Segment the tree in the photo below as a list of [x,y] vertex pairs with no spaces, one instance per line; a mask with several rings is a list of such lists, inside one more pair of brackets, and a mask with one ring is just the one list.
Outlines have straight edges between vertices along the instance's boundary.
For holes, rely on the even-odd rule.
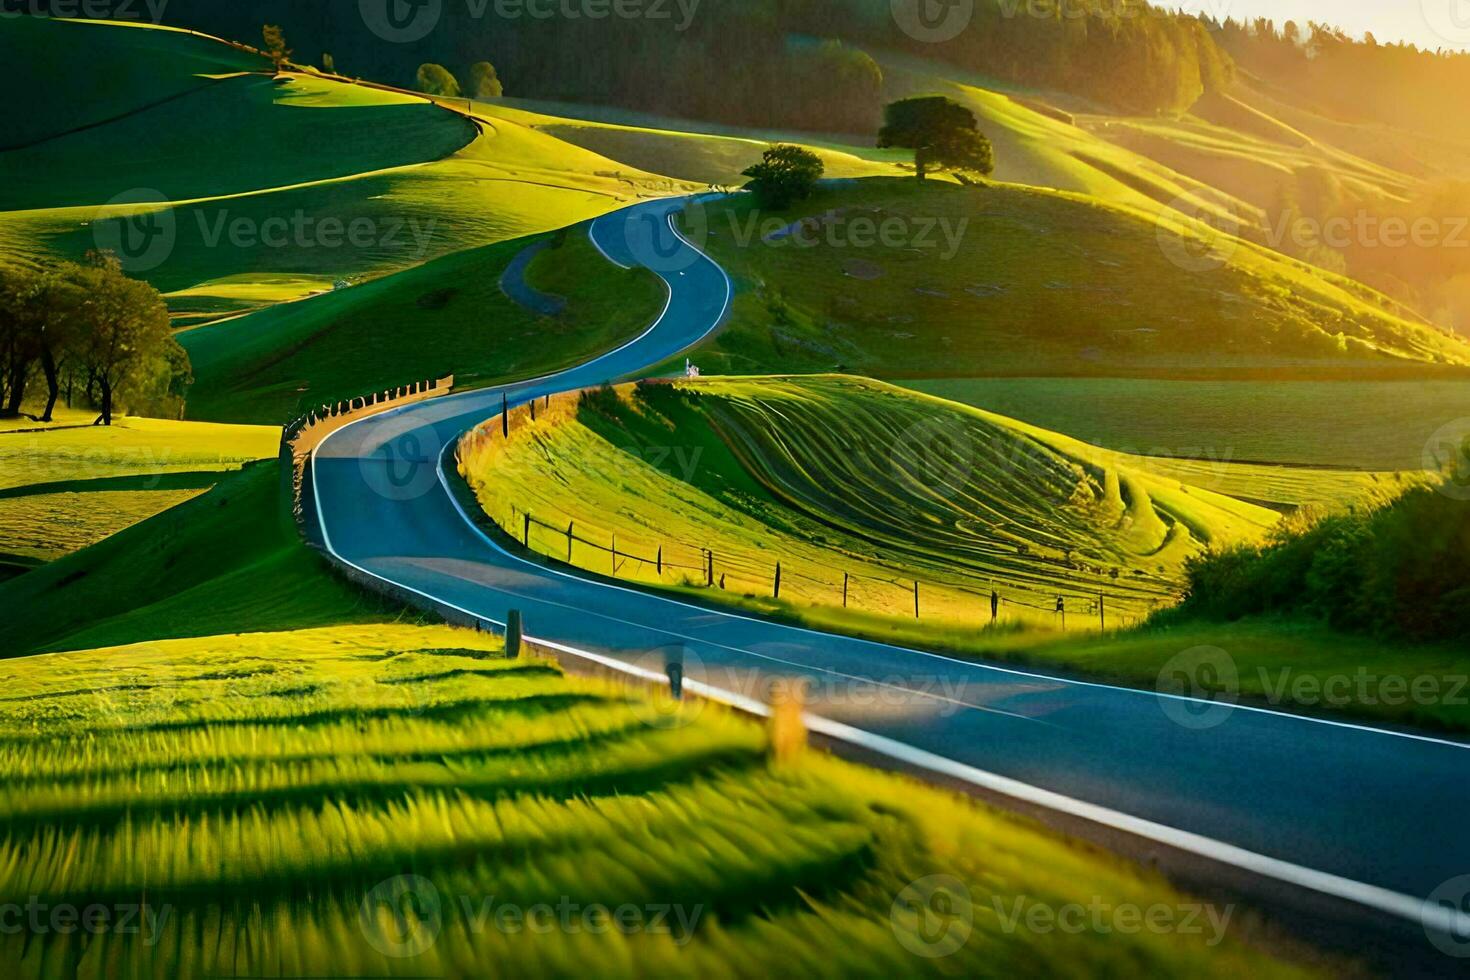
[[472,65],[469,71],[467,93],[471,97],[477,99],[500,98],[503,94],[503,86],[493,65],[485,60]]
[[771,146],[764,152],[762,162],[744,170],[743,175],[751,179],[745,188],[752,191],[765,206],[777,209],[784,209],[796,201],[808,197],[824,171],[824,165],[817,155],[799,146],[783,144]]
[[427,63],[420,66],[417,73],[416,84],[417,90],[426,94],[447,97],[457,97],[461,95],[459,84],[451,73],[440,64]]
[[282,71],[292,53],[287,47],[283,31],[279,26],[266,24],[262,32],[266,55],[272,59],[276,73]]
[[67,356],[71,324],[68,307],[79,299],[78,292],[64,271],[70,263],[57,269],[39,271],[14,267],[0,269],[0,391],[4,395],[0,413],[8,417],[19,417],[27,388],[38,361],[47,384],[48,399],[43,413],[34,419],[49,423],[59,394],[59,376]]
[[922,181],[930,169],[987,175],[994,171],[991,143],[979,130],[974,113],[944,96],[907,98],[889,105],[885,108],[885,124],[879,134],[878,144],[880,148],[900,147],[914,150],[917,176]]
[[79,268],[78,276],[86,296],[76,310],[76,355],[97,389],[100,414],[94,424],[110,425],[118,395],[137,393],[146,397],[160,388],[166,390],[180,386],[175,376],[182,369],[187,371],[187,357],[170,333],[167,307],[159,293],[150,285],[124,276],[117,258],[109,253],[88,253],[89,264]]

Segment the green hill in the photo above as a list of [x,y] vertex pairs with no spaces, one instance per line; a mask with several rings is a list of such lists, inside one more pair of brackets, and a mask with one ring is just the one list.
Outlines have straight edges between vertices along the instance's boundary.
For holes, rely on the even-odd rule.
[[1185,908],[1188,898],[1154,875],[965,798],[808,752],[772,752],[773,735],[716,707],[654,699],[648,692],[566,675],[547,661],[504,658],[498,641],[466,630],[379,625],[156,642],[0,663],[0,725],[2,893],[54,907],[131,908],[138,927],[0,934],[0,959],[30,977],[212,975],[350,976],[511,974],[572,975],[595,961],[600,977],[719,975],[737,962],[757,972],[911,973],[934,962],[935,942],[957,928],[945,965],[966,972],[1146,971],[1205,976],[1296,976],[1299,970],[1255,943],[1260,930],[1240,915],[1194,931],[1043,935],[1004,926],[994,909],[1062,906],[1082,890],[1112,908]]
[[[924,627],[930,631],[988,622],[992,587],[1006,599],[1006,621],[1051,624],[1058,594],[1092,614],[1072,626],[1096,626],[1098,592],[1116,617],[1135,618],[1175,598],[1185,560],[1208,545],[1256,539],[1277,519],[1272,512],[1155,474],[1147,461],[1104,451],[1014,421],[854,377],[683,380],[555,401],[534,422],[518,410],[507,443],[494,419],[461,447],[461,467],[491,520],[517,538],[524,538],[523,514],[534,515],[532,549],[565,561],[568,521],[577,528],[572,563],[603,575],[616,565],[618,578],[840,621],[841,612],[913,618],[913,580],[920,580]],[[782,566],[781,603],[771,603],[776,562]],[[613,535],[628,560],[611,560]],[[722,591],[707,591],[711,574]]]
[[[875,178],[824,190],[781,215],[764,214],[745,195],[710,204],[685,217],[688,232],[707,235],[708,248],[741,285],[731,325],[700,356],[702,366],[737,373],[798,370],[844,370],[898,378],[1003,375],[1222,377],[1270,370],[1289,376],[1364,376],[1470,364],[1470,344],[1398,314],[1397,304],[1357,284],[1218,233],[1157,206],[1152,214],[1081,195],[1005,184],[971,189],[941,182]],[[772,235],[771,229],[806,221],[801,236]]]
[[603,259],[580,226],[560,238],[560,246],[539,253],[526,270],[527,282],[540,291],[566,300],[563,312],[547,317],[514,303],[500,288],[501,273],[529,241],[521,240],[462,251],[382,279],[182,333],[179,339],[191,356],[197,382],[187,405],[190,418],[281,423],[312,406],[422,378],[455,374],[457,387],[536,376],[578,363],[634,337],[657,317],[667,295],[663,284],[648,270],[622,270]]
[[0,599],[8,613],[0,624],[0,646],[8,655],[237,632],[296,629],[340,623],[380,621],[397,617],[336,580],[300,539],[289,517],[285,516],[279,465],[273,461],[253,464],[221,480],[212,490],[85,548],[0,585]]

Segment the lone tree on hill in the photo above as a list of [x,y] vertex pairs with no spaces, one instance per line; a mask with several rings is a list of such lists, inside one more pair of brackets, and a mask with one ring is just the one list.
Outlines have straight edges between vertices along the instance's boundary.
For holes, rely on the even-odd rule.
[[461,95],[459,84],[452,74],[440,64],[427,63],[420,66],[417,73],[416,84],[418,91],[431,95],[446,97],[457,97]]
[[885,124],[879,134],[878,144],[880,148],[900,147],[914,150],[916,174],[921,181],[929,170],[947,170],[962,176],[966,174],[988,175],[994,170],[991,142],[979,131],[975,115],[963,106],[943,96],[908,98],[889,104],[885,109]]
[[485,60],[472,65],[469,71],[467,93],[472,98],[479,99],[500,98],[503,94],[503,86],[493,65]]
[[266,55],[273,61],[275,70],[278,73],[283,70],[292,52],[286,45],[283,31],[279,26],[266,24],[263,28],[263,38]]
[[744,170],[743,175],[751,179],[746,185],[765,206],[777,209],[786,208],[796,201],[807,198],[824,172],[824,164],[816,154],[795,145],[784,144],[771,146],[764,152],[762,162]]
[[159,293],[151,285],[125,276],[115,255],[93,252],[88,254],[89,265],[74,268],[84,297],[76,310],[76,356],[98,393],[99,416],[94,424],[111,425],[117,395],[122,391],[144,396],[180,392],[188,386],[188,358],[171,335],[167,307]]

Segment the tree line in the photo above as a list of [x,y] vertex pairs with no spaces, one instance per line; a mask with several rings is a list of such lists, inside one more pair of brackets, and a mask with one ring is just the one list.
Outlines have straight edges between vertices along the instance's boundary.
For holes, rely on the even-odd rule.
[[883,109],[883,72],[871,53],[896,51],[1007,81],[1067,91],[1121,111],[1146,113],[1184,110],[1205,91],[1228,84],[1234,67],[1201,19],[1156,9],[1138,0],[1069,0],[1051,3],[1022,0],[976,0],[972,20],[953,40],[930,44],[908,35],[896,22],[890,0],[704,0],[688,12],[680,4],[644,4],[645,17],[499,17],[493,5],[442,4],[435,27],[419,40],[387,44],[364,25],[357,0],[321,0],[310,4],[273,0],[244,5],[218,0],[172,0],[164,14],[168,23],[235,38],[257,37],[262,19],[281,27],[299,51],[331,51],[336,71],[414,88],[423,65],[449,66],[461,91],[475,95],[469,66],[492,63],[506,90],[524,98],[610,105],[663,115],[746,125],[841,133],[867,132],[879,125]]
[[187,391],[193,380],[188,355],[172,336],[167,308],[160,294],[150,285],[127,277],[113,254],[93,251],[81,263],[64,262],[33,268],[0,264],[0,417],[23,417],[28,395],[44,383],[45,408],[29,417],[39,422],[51,422],[56,404],[64,393],[68,406],[79,400],[99,412],[94,424],[110,425],[119,410],[168,417],[181,417]]

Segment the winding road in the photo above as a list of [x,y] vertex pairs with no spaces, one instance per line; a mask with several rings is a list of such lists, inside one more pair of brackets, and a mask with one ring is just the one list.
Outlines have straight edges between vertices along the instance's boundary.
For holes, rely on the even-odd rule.
[[733,286],[715,263],[672,230],[672,216],[682,201],[656,201],[615,212],[591,223],[592,241],[611,262],[651,267],[669,286],[669,303],[654,326],[624,347],[547,378],[432,400],[354,422],[325,439],[310,461],[316,517],[327,551],[356,569],[490,622],[502,623],[509,608],[523,611],[528,637],[566,652],[658,676],[674,650],[692,689],[749,704],[773,677],[801,676],[811,683],[810,726],[938,775],[1364,907],[1372,912],[1470,936],[1466,916],[1440,904],[1445,881],[1470,873],[1470,746],[1457,741],[1091,683],[938,656],[711,610],[532,564],[501,548],[471,525],[442,471],[457,435],[500,411],[502,391],[512,403],[633,375],[691,346],[718,326],[729,309]]

